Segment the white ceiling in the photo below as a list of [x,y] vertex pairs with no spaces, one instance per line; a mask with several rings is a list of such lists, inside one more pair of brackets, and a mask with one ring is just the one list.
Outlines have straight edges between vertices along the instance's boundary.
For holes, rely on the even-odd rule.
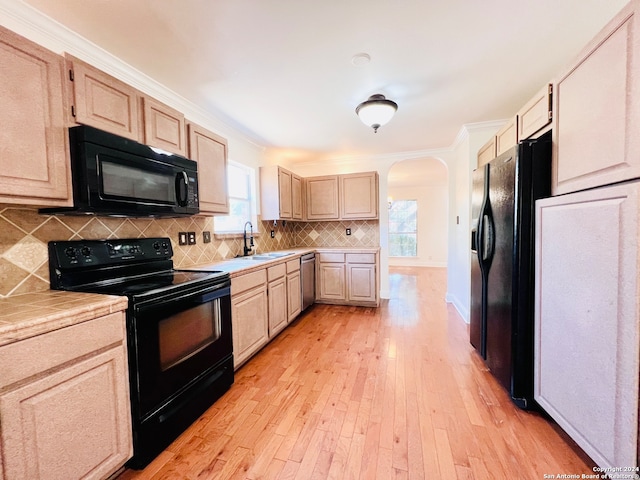
[[[450,147],[463,124],[508,118],[546,82],[551,80],[624,4],[627,0],[327,0],[319,2],[292,0],[27,0],[25,1],[249,136],[259,145],[298,150],[312,156],[380,155]],[[360,122],[354,112],[359,102],[380,92],[400,105],[396,116],[376,134]],[[350,61],[359,52],[369,53],[372,62],[359,68]]]

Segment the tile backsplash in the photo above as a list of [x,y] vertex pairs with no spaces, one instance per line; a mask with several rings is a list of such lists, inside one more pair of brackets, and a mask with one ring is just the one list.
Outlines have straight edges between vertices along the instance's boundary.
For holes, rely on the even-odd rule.
[[[49,289],[49,279],[47,241],[56,240],[156,237],[170,237],[174,248],[174,263],[176,267],[185,267],[224,260],[242,253],[242,238],[238,236],[212,236],[211,243],[203,244],[203,231],[213,232],[213,217],[195,217],[168,219],[122,218],[83,216],[54,216],[40,215],[35,208],[0,205],[0,298]],[[279,222],[274,227],[273,222],[262,221],[258,233],[254,237],[257,252],[278,250],[296,247],[377,247],[379,243],[379,229],[377,221],[298,222]],[[196,231],[197,245],[178,246],[178,232]],[[351,228],[351,236],[346,235],[346,228]],[[269,233],[274,230],[274,239]]]

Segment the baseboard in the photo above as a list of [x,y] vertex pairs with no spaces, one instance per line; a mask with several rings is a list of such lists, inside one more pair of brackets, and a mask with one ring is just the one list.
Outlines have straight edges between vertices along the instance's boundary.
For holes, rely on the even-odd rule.
[[447,293],[445,297],[446,302],[452,304],[464,321],[465,323],[469,324],[470,320],[470,314],[468,306],[465,305],[454,295]]

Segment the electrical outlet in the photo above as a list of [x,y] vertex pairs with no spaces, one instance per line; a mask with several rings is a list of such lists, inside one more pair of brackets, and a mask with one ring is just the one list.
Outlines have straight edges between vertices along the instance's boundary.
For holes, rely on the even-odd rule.
[[189,246],[190,245],[195,245],[196,243],[196,236],[195,232],[187,232],[187,237]]
[[270,235],[272,239],[275,238],[275,232],[276,231],[272,230],[270,231]]
[[203,243],[210,243],[211,241],[211,232],[209,231],[203,231]]
[[349,236],[351,235],[351,230],[350,228],[346,228],[346,235]]
[[187,235],[187,233],[185,232],[179,232],[178,235],[178,244],[182,246],[188,244]]

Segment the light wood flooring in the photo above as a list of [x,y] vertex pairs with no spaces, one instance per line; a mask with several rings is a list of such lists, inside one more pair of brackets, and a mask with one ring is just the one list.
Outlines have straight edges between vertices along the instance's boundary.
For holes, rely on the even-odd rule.
[[445,304],[446,270],[441,268],[392,268],[390,274],[390,297],[379,309],[318,305],[311,308],[237,372],[234,386],[143,471],[126,470],[118,480],[147,479],[387,479],[543,479],[545,475],[593,473],[591,461],[575,447],[559,428],[539,414],[522,411],[515,407],[469,344],[467,327],[452,306]]

